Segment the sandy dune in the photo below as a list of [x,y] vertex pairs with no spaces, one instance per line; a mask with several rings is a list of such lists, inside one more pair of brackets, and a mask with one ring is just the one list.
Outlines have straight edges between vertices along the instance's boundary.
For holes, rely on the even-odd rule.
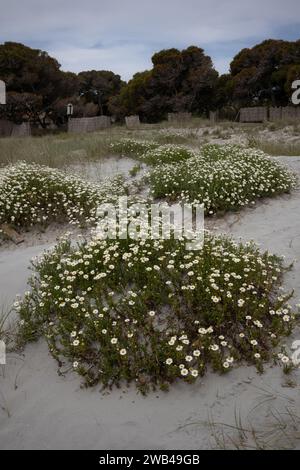
[[[259,376],[252,367],[241,367],[224,376],[209,374],[192,386],[180,383],[172,387],[169,393],[154,393],[144,398],[133,390],[114,390],[110,393],[101,394],[98,388],[83,390],[78,377],[69,372],[64,376],[57,376],[55,361],[49,356],[46,344],[42,340],[26,347],[24,356],[10,354],[6,366],[0,367],[0,449],[195,449],[216,447],[215,432],[223,439],[220,430],[230,434],[236,443],[240,441],[238,431],[227,426],[217,425],[210,429],[209,421],[235,426],[239,413],[247,430],[253,427],[274,432],[274,412],[282,413],[288,408],[293,415],[300,409],[300,369],[285,377],[280,367],[267,366],[265,374]],[[260,202],[254,207],[209,223],[209,228],[232,234],[235,238],[253,239],[264,248],[285,256],[288,263],[296,259],[293,270],[285,275],[285,288],[295,289],[294,303],[299,303],[300,296],[300,191],[294,191],[292,195]],[[22,293],[26,288],[29,260],[54,242],[50,238],[47,243],[44,239],[33,246],[21,246],[0,252],[0,297],[3,302],[9,304],[17,293]],[[300,445],[292,431],[292,440],[283,440],[282,433],[267,434],[271,447],[279,437],[281,445],[291,447]],[[300,157],[281,157],[282,161],[300,174]],[[291,338],[285,340],[289,347],[295,339],[300,339],[300,331],[296,330]]]

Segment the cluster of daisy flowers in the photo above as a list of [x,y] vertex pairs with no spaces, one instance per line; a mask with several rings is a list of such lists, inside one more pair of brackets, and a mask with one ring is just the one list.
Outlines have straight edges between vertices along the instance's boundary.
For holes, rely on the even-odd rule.
[[146,152],[155,149],[160,145],[152,141],[146,140],[139,140],[131,138],[124,138],[111,143],[110,146],[111,151],[118,154],[122,156],[132,156],[137,158],[141,156]]
[[[50,252],[46,252],[34,266],[35,272],[30,283],[32,290],[14,305],[21,318],[20,334],[24,341],[32,340],[43,334],[47,340],[50,351],[62,367],[66,362],[83,377],[86,385],[101,384],[105,387],[134,382],[143,393],[158,386],[165,389],[178,378],[191,383],[210,369],[224,373],[242,361],[255,365],[261,371],[264,362],[273,356],[272,350],[283,336],[291,332],[294,316],[288,301],[289,295],[282,293],[279,288],[283,267],[281,259],[268,253],[261,253],[253,243],[239,244],[226,237],[216,237],[206,234],[203,249],[196,251],[186,251],[185,240],[122,239],[110,240],[93,239],[74,246],[70,240],[64,240]],[[290,366],[283,359],[284,367]]]
[[186,160],[195,156],[195,152],[188,148],[180,145],[170,144],[160,145],[152,141],[145,141],[126,138],[111,144],[111,149],[116,152],[122,155],[129,155],[139,160],[148,165],[156,165],[175,162],[181,162]]
[[297,177],[283,166],[276,162],[259,150],[230,145],[207,145],[202,148],[200,153],[183,162],[159,165],[149,172],[149,180],[153,198],[166,198],[170,201],[179,200],[196,204],[203,204],[206,214],[210,215],[224,211],[233,210],[254,203],[259,198],[272,197],[282,193],[288,192],[297,185]]
[[122,178],[118,177],[114,179],[105,181],[100,184],[94,184],[86,181],[77,176],[67,174],[59,170],[32,163],[21,162],[6,167],[1,171],[0,188],[0,223],[7,223],[17,227],[28,227],[38,224],[47,224],[52,221],[68,222],[72,224],[94,222],[97,206],[105,200],[115,199],[125,191]]
[[153,166],[162,164],[167,163],[178,162],[182,162],[195,156],[195,152],[189,148],[177,145],[171,144],[165,144],[153,149],[148,150],[140,156],[140,160],[149,165]]

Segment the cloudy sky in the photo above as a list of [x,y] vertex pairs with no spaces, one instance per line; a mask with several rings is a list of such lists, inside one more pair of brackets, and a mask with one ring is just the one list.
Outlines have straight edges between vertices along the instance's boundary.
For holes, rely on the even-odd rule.
[[77,72],[84,70],[99,69],[113,70],[127,80],[135,73],[151,67],[151,54],[164,48],[175,47],[181,49],[191,45],[201,46],[211,56],[218,71],[226,72],[231,59],[242,47],[251,47],[265,38],[300,39],[300,4],[299,0],[169,0],[12,0],[0,0],[0,42],[11,41],[21,42],[32,47],[40,48],[47,51],[62,63],[62,69]]

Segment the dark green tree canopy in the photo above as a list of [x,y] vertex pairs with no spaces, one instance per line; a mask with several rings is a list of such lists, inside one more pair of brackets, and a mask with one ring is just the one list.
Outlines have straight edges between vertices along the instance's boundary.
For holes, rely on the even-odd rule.
[[5,111],[9,117],[17,122],[26,119],[37,122],[43,125],[45,118],[51,114],[53,103],[60,99],[73,96],[78,90],[78,80],[76,74],[61,71],[59,63],[45,52],[38,49],[33,49],[22,44],[11,42],[7,42],[0,46],[0,78],[6,82],[7,90],[7,106]]
[[108,101],[110,97],[119,93],[123,84],[119,76],[109,71],[97,71],[83,72],[78,75],[60,70],[60,65],[57,60],[51,57],[45,52],[38,49],[33,49],[22,44],[9,42],[0,45],[0,78],[5,81],[7,89],[7,105],[0,110],[0,115],[18,122],[25,120],[38,123],[44,128],[49,118],[57,124],[63,124],[66,119],[66,106],[70,101],[74,106],[74,116],[93,116],[108,112]]
[[133,78],[121,92],[118,99],[110,103],[112,110],[119,106],[119,114],[139,114],[142,119],[150,121],[157,121],[165,117],[168,112],[189,111],[200,114],[205,112],[209,109],[215,87],[217,82],[218,74],[213,67],[210,57],[206,56],[201,48],[193,46],[181,51],[174,49],[163,50],[153,55],[152,59],[153,67],[150,71],[135,74]]
[[295,67],[300,66],[300,40],[293,42],[268,39],[250,49],[243,49],[236,55],[231,63],[230,68],[233,84],[233,98],[239,105],[270,104],[278,106],[289,104],[291,93],[291,76],[296,76]]
[[108,114],[108,103],[110,98],[120,93],[121,89],[125,84],[121,79],[119,75],[117,75],[110,71],[102,70],[99,71],[92,70],[78,73],[79,85],[79,92],[81,96],[84,96],[85,101],[97,104],[99,114]]
[[168,112],[191,112],[197,115],[207,114],[209,110],[220,109],[228,109],[233,116],[241,106],[265,105],[284,106],[290,104],[293,80],[300,79],[300,40],[294,42],[269,39],[251,48],[245,48],[236,55],[230,65],[230,73],[219,76],[210,59],[200,47],[191,46],[183,50],[173,48],[160,51],[153,55],[151,70],[136,73],[126,85],[118,75],[108,70],[97,70],[83,71],[78,74],[62,71],[57,60],[51,57],[44,51],[13,42],[7,42],[0,45],[0,79],[5,81],[7,89],[7,105],[0,107],[0,117],[5,117],[18,122],[29,120],[45,127],[49,119],[61,126],[66,120],[66,106],[70,101],[74,106],[74,116],[92,116],[110,113],[118,118],[131,114],[139,114],[143,121],[156,122],[165,118]]

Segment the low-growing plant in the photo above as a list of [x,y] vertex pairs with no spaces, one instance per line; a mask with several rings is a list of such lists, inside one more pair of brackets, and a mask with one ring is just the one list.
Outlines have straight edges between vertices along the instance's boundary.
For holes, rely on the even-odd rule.
[[150,171],[149,178],[153,198],[166,198],[170,201],[180,200],[199,204],[203,204],[206,214],[211,215],[221,211],[233,210],[249,204],[254,204],[258,198],[275,196],[279,194],[291,191],[297,184],[297,177],[286,168],[267,156],[262,151],[229,145],[205,145],[199,154],[183,162],[159,165]]
[[[61,133],[58,135],[50,135],[39,137],[30,137],[26,139],[22,138],[12,137],[0,140],[0,166],[19,161],[23,161],[41,164],[49,166],[62,168],[69,164],[90,161],[98,161],[107,156],[109,152],[109,145],[111,140],[115,138],[113,131],[105,132],[75,134],[65,133]],[[119,133],[116,131],[116,138],[119,138]]]
[[165,144],[167,145],[162,145],[158,147],[147,151],[140,156],[140,159],[145,163],[149,165],[157,165],[165,163],[177,162],[181,162],[186,160],[194,156],[195,156],[195,152],[186,147],[184,147],[172,144]]
[[4,223],[11,224],[17,227],[28,227],[38,224],[47,224],[52,221],[75,223],[94,222],[97,207],[101,202],[115,198],[119,195],[124,193],[123,178],[119,177],[99,184],[94,184],[86,181],[77,176],[68,175],[59,170],[36,164],[28,164],[23,162],[5,167],[0,174],[0,225]]
[[199,129],[179,128],[181,129],[175,128],[164,128],[153,134],[152,138],[161,145],[166,144],[189,145],[196,145],[199,141]]
[[12,321],[10,317],[11,311],[11,309],[7,309],[3,306],[1,306],[0,309],[0,341],[4,342],[6,346],[6,350],[9,351],[14,343],[17,336],[17,329],[16,327],[17,321]]
[[142,167],[141,164],[138,164],[134,166],[129,172],[130,176],[132,177],[136,177],[139,172],[140,172]]
[[271,155],[276,156],[300,156],[300,144],[299,140],[294,142],[278,141],[269,141],[260,139],[255,141],[255,147]]
[[129,155],[149,165],[158,165],[163,163],[178,162],[184,161],[194,156],[196,154],[190,149],[181,145],[169,144],[161,145],[152,141],[144,141],[132,139],[121,139],[121,140],[111,143],[111,149],[115,152],[125,156]]
[[[234,422],[230,423],[215,421],[211,415],[208,422],[214,443],[213,448],[225,450],[289,450],[297,448],[300,440],[300,422],[298,396],[295,400],[288,396],[278,394],[271,388],[269,389],[260,389],[261,393],[260,401],[246,414],[243,409],[234,409]],[[201,423],[194,422],[189,425],[197,428]]]
[[[277,291],[284,268],[281,259],[268,253],[261,253],[253,243],[239,244],[225,237],[216,237],[206,234],[203,249],[196,251],[186,251],[185,240],[133,240],[129,239],[105,240],[93,239],[75,246],[65,239],[52,252],[46,252],[41,260],[34,265],[34,274],[30,282],[31,288],[22,301],[14,303],[21,319],[21,336],[24,341],[34,340],[41,335],[45,336],[51,353],[62,367],[67,359],[88,385],[101,384],[105,387],[119,386],[123,382],[134,382],[143,393],[157,386],[167,390],[169,384],[180,378],[192,383],[210,368],[221,373],[229,371],[235,364],[245,361],[263,371],[263,362],[272,358],[272,351],[282,336],[291,333],[294,315],[287,302],[290,296]],[[289,363],[289,358],[282,354],[280,359],[286,368]]]
[[110,146],[111,151],[120,155],[125,156],[139,157],[147,151],[156,148],[160,145],[152,141],[140,140],[129,138],[124,138],[111,143]]

